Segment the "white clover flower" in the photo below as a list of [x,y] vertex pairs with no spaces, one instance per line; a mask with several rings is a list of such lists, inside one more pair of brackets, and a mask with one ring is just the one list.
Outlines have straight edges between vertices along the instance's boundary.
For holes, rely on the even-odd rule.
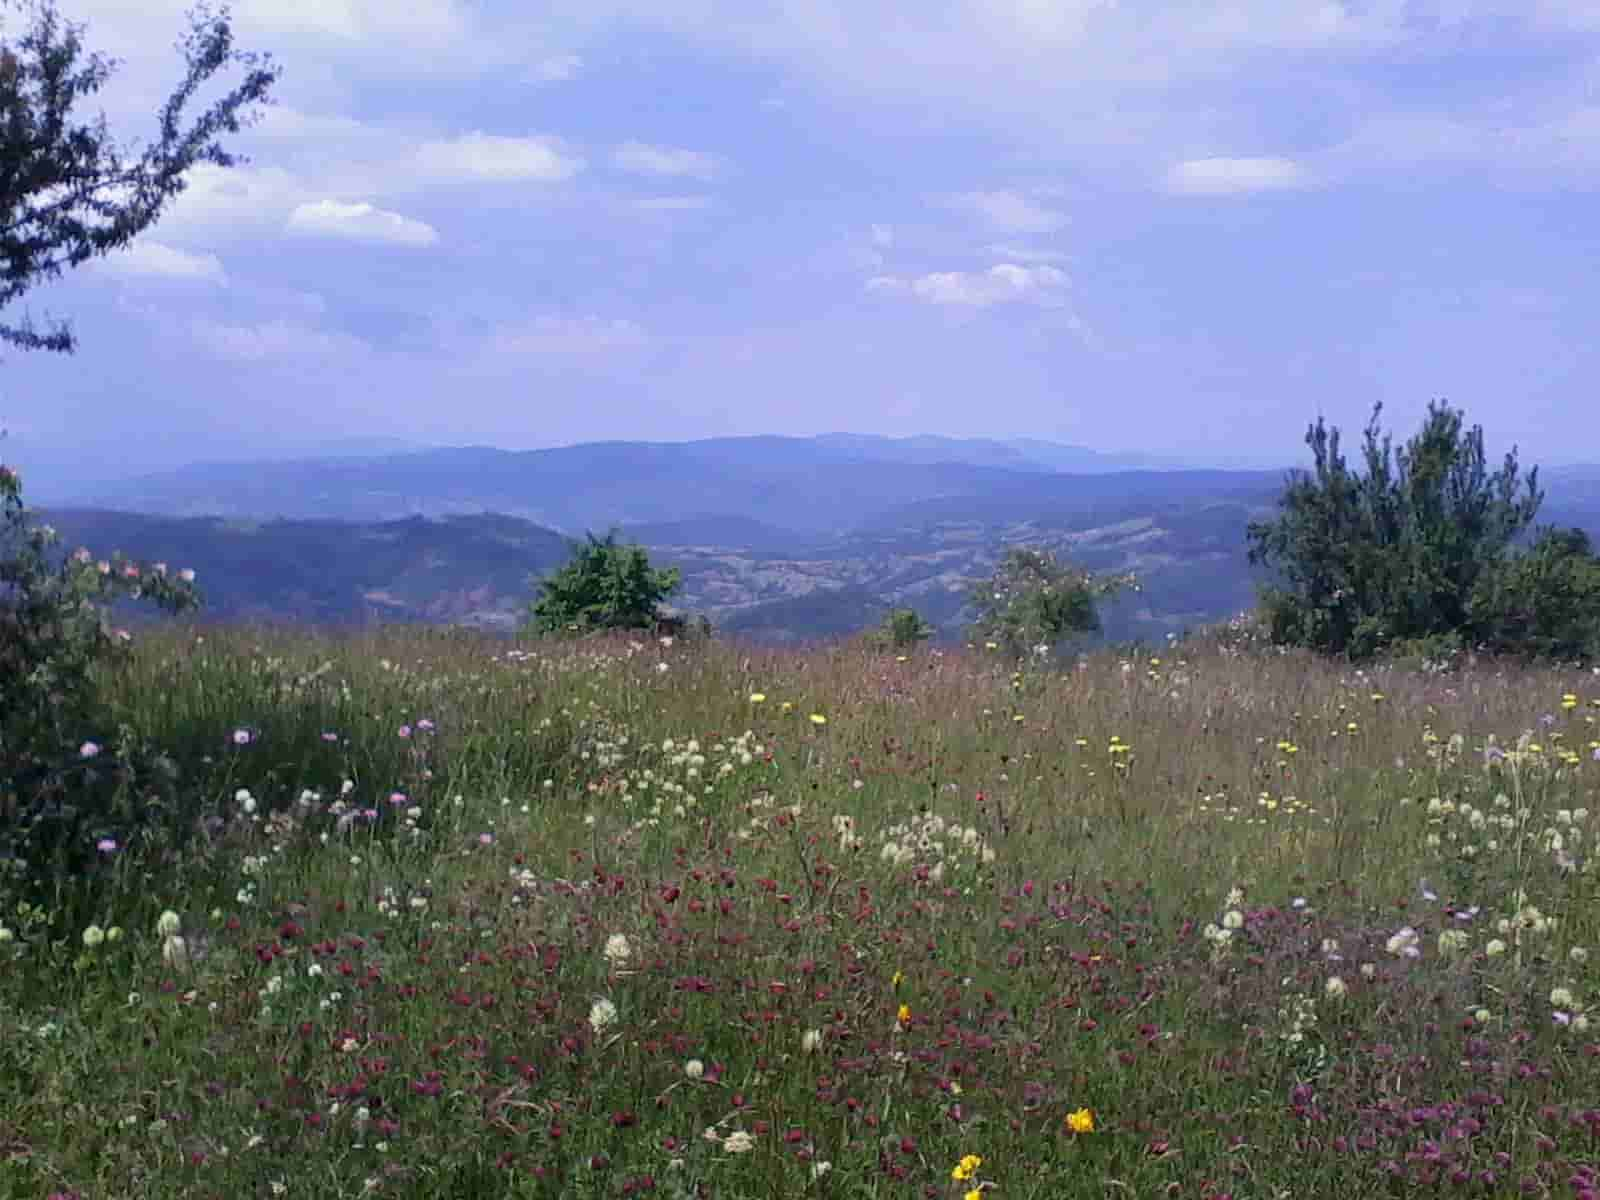
[[1551,1006],[1560,1009],[1571,1009],[1575,1007],[1575,999],[1571,990],[1563,986],[1556,986],[1550,993],[1549,999]]
[[1466,947],[1468,943],[1468,935],[1464,930],[1456,929],[1448,929],[1441,932],[1438,937],[1437,946],[1439,954],[1444,957],[1451,957]]
[[691,1080],[699,1080],[703,1078],[705,1073],[705,1063],[699,1059],[690,1059],[685,1063],[684,1072],[687,1078]]
[[1474,1022],[1480,1025],[1489,1023],[1492,1019],[1492,1015],[1488,1009],[1484,1008],[1478,1008],[1473,1015]]
[[820,1047],[823,1035],[820,1029],[809,1029],[803,1035],[801,1041],[801,1048],[803,1053],[810,1054],[816,1052]]
[[1419,935],[1411,926],[1404,926],[1386,941],[1386,951],[1393,956],[1414,958],[1420,956]]
[[1222,921],[1223,930],[1234,931],[1244,927],[1244,916],[1236,907],[1225,912]]
[[181,920],[177,913],[169,909],[161,914],[156,924],[156,930],[159,936],[169,937],[177,934],[181,927]]
[[1236,886],[1229,890],[1225,898],[1224,905],[1227,909],[1237,907],[1243,903],[1244,895],[1243,890]]
[[163,961],[170,966],[179,967],[187,966],[189,960],[189,952],[187,944],[183,937],[175,935],[166,938],[163,945]]
[[595,1034],[600,1035],[617,1020],[618,1011],[614,1003],[605,998],[599,998],[594,1001],[589,1012],[588,1021]]
[[1342,977],[1336,976],[1331,976],[1325,981],[1324,994],[1328,999],[1337,1000],[1344,998],[1348,992],[1348,988]]
[[621,933],[614,933],[608,937],[603,952],[604,956],[612,966],[618,966],[632,957],[632,948],[626,936]]
[[754,1148],[754,1140],[748,1132],[743,1130],[736,1130],[725,1137],[722,1142],[722,1147],[725,1152],[732,1154],[746,1153]]
[[91,924],[84,929],[82,935],[82,941],[85,947],[90,949],[100,946],[105,940],[105,932],[99,925]]
[[1499,938],[1493,938],[1485,945],[1485,954],[1489,957],[1498,957],[1506,952],[1507,946],[1505,942]]

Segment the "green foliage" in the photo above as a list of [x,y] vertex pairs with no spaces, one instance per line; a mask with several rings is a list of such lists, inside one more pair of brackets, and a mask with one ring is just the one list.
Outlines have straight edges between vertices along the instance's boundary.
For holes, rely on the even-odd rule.
[[1546,528],[1528,550],[1511,556],[1481,577],[1470,602],[1475,640],[1487,649],[1551,659],[1588,661],[1600,658],[1600,560],[1592,552],[1589,537],[1583,530]]
[[49,862],[60,872],[75,873],[100,837],[126,843],[141,816],[130,797],[129,757],[95,741],[102,712],[96,670],[119,661],[130,635],[111,626],[107,606],[116,600],[144,600],[175,614],[199,603],[190,573],[169,574],[165,563],[142,567],[119,556],[97,562],[84,548],[67,557],[54,551],[55,531],[32,520],[23,503],[19,475],[0,465],[0,680],[0,856],[40,867]]
[[1052,652],[1066,639],[1075,633],[1095,633],[1100,629],[1097,602],[1127,587],[1138,587],[1132,576],[1100,576],[1059,561],[1051,551],[1015,546],[1007,552],[990,579],[974,585],[968,600],[977,613],[970,633],[975,642],[992,643],[1012,657]]
[[[191,579],[169,577],[164,563],[145,568],[119,558],[97,561],[84,549],[65,559],[54,551],[55,531],[30,519],[17,473],[0,464],[0,856],[10,867],[49,868],[54,877],[77,875],[100,839],[120,845],[144,822],[146,804],[161,791],[144,785],[131,761],[136,749],[122,737],[114,750],[92,739],[104,715],[97,688],[99,669],[114,663],[127,635],[110,629],[107,605],[119,600],[146,600],[171,613],[198,603]],[[222,147],[218,135],[237,132],[277,78],[264,57],[235,53],[226,12],[214,17],[203,7],[195,9],[183,46],[188,72],[160,112],[160,139],[135,162],[126,161],[101,116],[93,125],[72,123],[72,108],[105,85],[113,67],[97,53],[82,57],[81,29],[63,23],[49,0],[28,4],[31,24],[16,43],[0,45],[0,307],[9,306],[38,284],[129,243],[152,224],[185,184],[185,175],[200,162],[225,168],[239,161]],[[185,129],[181,125],[185,107],[202,83],[230,63],[248,67],[246,79]],[[0,339],[23,349],[71,352],[76,344],[66,324],[39,333],[27,322],[0,325]]]
[[1362,659],[1401,643],[1475,635],[1474,594],[1501,566],[1512,543],[1529,527],[1543,498],[1535,469],[1522,480],[1514,450],[1495,473],[1486,469],[1481,426],[1464,430],[1462,412],[1431,403],[1421,431],[1397,453],[1377,425],[1382,404],[1375,407],[1363,444],[1364,473],[1351,470],[1340,451],[1339,432],[1318,419],[1305,436],[1315,462],[1312,471],[1292,473],[1279,500],[1279,515],[1272,521],[1249,524],[1250,563],[1274,568],[1278,581],[1262,590],[1261,611],[1274,642]]
[[873,643],[881,647],[902,650],[913,647],[931,638],[936,630],[915,609],[904,607],[894,609],[887,613],[878,629],[874,630],[871,636]]
[[531,630],[543,634],[582,634],[604,630],[653,628],[660,619],[659,607],[682,582],[677,568],[653,569],[643,547],[618,544],[614,530],[601,539],[589,533],[586,542],[574,544],[571,560],[540,585],[539,596],[530,608]]

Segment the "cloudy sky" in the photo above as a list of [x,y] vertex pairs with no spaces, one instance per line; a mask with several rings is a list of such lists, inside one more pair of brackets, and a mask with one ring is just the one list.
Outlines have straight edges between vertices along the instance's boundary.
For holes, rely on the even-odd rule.
[[[1600,301],[1600,6],[1592,0],[918,0],[237,0],[239,46],[272,52],[285,70],[267,119],[237,140],[248,167],[196,170],[190,190],[136,246],[29,297],[29,313],[71,317],[82,347],[75,357],[6,352],[0,366],[0,415],[24,445],[66,447],[128,467],[357,438],[530,447],[586,440],[832,431],[1027,436],[1225,461],[1288,462],[1317,411],[1353,429],[1381,399],[1395,428],[1409,433],[1429,399],[1445,398],[1534,462],[1593,461]],[[98,100],[120,134],[149,138],[156,106],[179,75],[183,0],[58,0],[123,67]]]

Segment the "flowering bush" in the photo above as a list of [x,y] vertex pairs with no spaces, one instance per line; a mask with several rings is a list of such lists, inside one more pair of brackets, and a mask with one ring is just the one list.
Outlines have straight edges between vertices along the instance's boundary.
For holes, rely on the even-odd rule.
[[[17,472],[0,464],[0,676],[6,683],[0,690],[0,857],[38,864],[47,859],[71,870],[95,855],[97,842],[124,839],[137,820],[125,797],[131,783],[126,754],[120,762],[98,742],[81,738],[97,724],[96,667],[116,659],[131,638],[110,624],[108,605],[121,599],[146,600],[174,614],[199,604],[192,571],[169,574],[165,564],[139,566],[120,557],[97,561],[84,549],[66,557],[54,552],[55,531],[33,520],[23,504]],[[108,810],[122,808],[120,822]]]

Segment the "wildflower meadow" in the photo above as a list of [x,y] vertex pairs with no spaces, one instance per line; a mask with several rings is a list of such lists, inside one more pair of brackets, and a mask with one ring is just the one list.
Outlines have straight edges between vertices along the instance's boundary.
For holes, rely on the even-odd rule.
[[9,874],[0,883],[0,1194],[9,1197],[904,1197],[910,1200],[1059,1197],[1600,1196],[1600,676],[1573,667],[1347,667],[1224,632],[1138,654],[1103,651],[1063,664],[1015,663],[983,648],[840,646],[780,651],[634,635],[564,644],[420,630],[336,635],[172,628],[148,633],[106,677],[104,724],[82,730],[75,769],[111,788],[145,786],[121,764],[161,757],[166,833],[132,842],[105,833],[71,887]]

